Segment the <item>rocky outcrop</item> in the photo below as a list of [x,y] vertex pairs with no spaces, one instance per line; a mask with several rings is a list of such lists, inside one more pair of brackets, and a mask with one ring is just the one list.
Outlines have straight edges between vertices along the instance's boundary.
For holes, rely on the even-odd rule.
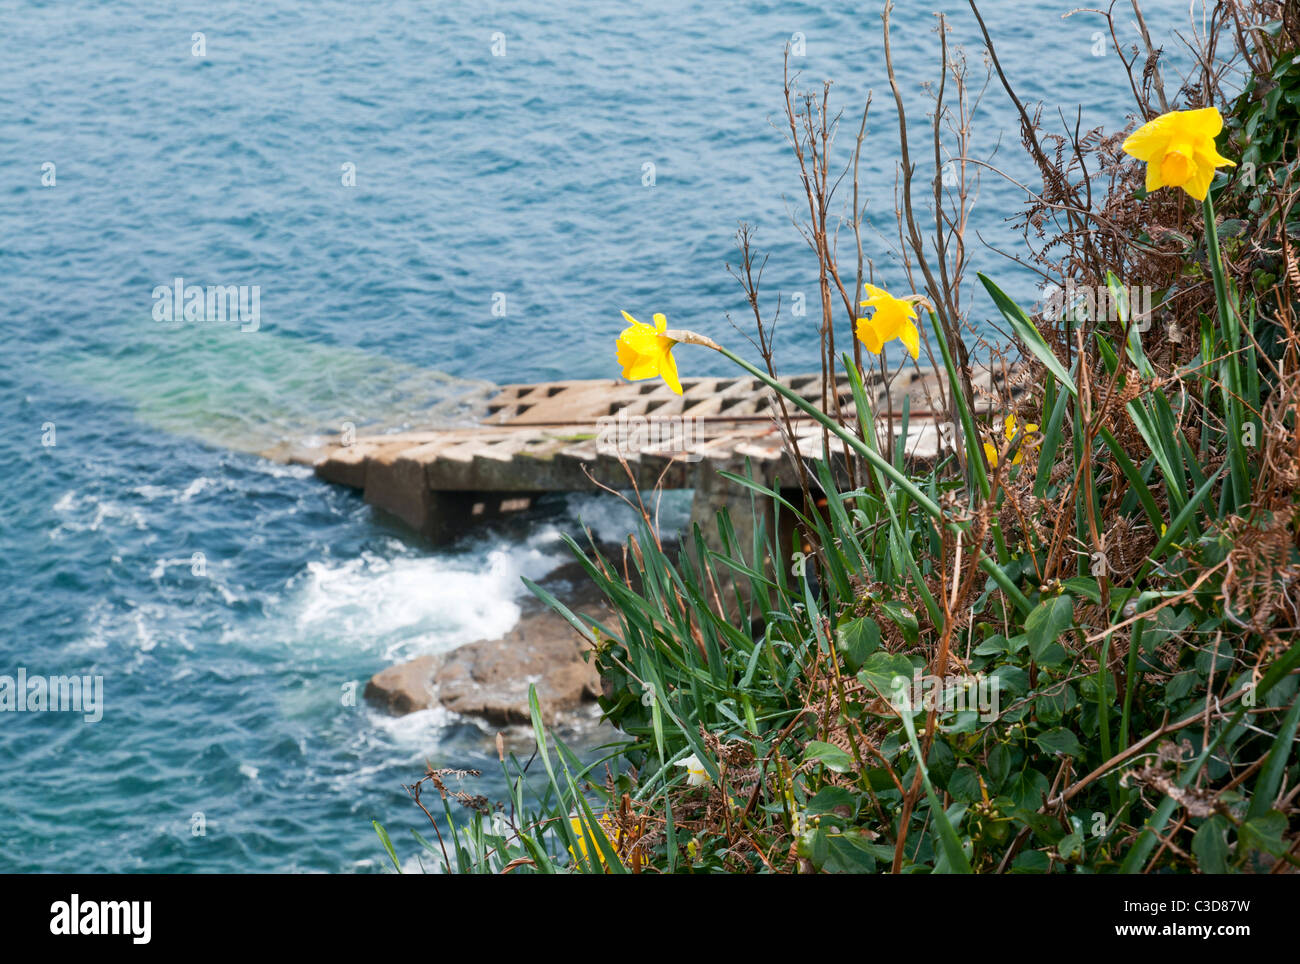
[[461,714],[480,717],[497,726],[530,722],[529,687],[535,684],[544,719],[549,725],[558,714],[577,709],[583,702],[594,699],[600,693],[600,679],[594,665],[583,657],[588,644],[560,617],[552,612],[539,612],[522,618],[518,626],[501,639],[470,644],[444,655],[431,675],[434,698],[445,707]]
[[593,664],[583,658],[587,645],[564,619],[550,611],[536,611],[524,616],[516,627],[500,639],[470,643],[442,655],[426,655],[378,672],[367,684],[364,696],[374,704],[399,715],[439,705],[463,715],[478,717],[494,725],[524,724],[530,722],[529,687],[535,685],[545,721],[550,725],[558,715],[575,709],[600,693],[600,678]]
[[[586,660],[590,646],[560,615],[530,600],[518,624],[500,639],[475,641],[443,654],[422,656],[377,672],[368,682],[363,695],[376,706],[398,715],[439,706],[501,726],[530,722],[528,694],[530,685],[536,686],[543,717],[548,724],[599,696],[601,681],[593,662]],[[603,610],[586,575],[577,566],[565,566],[548,580],[548,589],[560,595],[575,612],[584,611],[604,620]]]

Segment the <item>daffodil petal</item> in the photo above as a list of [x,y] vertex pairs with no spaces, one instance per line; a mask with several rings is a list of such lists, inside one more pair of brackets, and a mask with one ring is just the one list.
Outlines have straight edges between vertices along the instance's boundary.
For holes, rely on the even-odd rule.
[[632,381],[642,380],[658,376],[658,367],[648,356],[637,356],[629,361],[620,360],[623,364],[623,377]]
[[905,324],[899,335],[900,339],[909,352],[914,361],[918,359],[920,343],[919,338],[919,331],[916,325],[909,320]]
[[867,304],[875,300],[891,298],[888,292],[877,286],[870,284],[864,284],[864,291],[868,294],[868,299],[862,304]]
[[909,323],[904,313],[891,303],[878,306],[872,320],[874,326],[882,341],[889,341],[899,337],[904,325]]
[[1190,196],[1196,200],[1203,201],[1208,193],[1209,188],[1215,176],[1216,170],[1213,164],[1206,163],[1195,166],[1193,172],[1185,182],[1180,185],[1186,192]]
[[880,353],[883,343],[871,320],[866,318],[858,318],[856,326],[856,333],[858,338],[869,351],[876,354]]
[[676,394],[681,395],[682,391],[674,358],[669,349],[662,353],[659,367],[659,371],[668,387]]
[[1223,127],[1223,119],[1218,109],[1213,107],[1176,112],[1175,117],[1179,130],[1198,137],[1214,139],[1220,133]]
[[1162,156],[1172,136],[1170,116],[1166,113],[1142,125],[1123,142],[1121,149],[1138,160],[1148,161]]

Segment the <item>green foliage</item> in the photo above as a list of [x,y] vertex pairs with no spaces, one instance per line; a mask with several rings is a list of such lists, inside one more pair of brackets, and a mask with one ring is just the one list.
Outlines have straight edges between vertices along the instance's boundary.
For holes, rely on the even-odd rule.
[[1267,74],[1251,75],[1245,87],[1233,105],[1226,125],[1240,147],[1239,167],[1250,171],[1250,177],[1237,179],[1236,191],[1242,195],[1251,214],[1270,217],[1269,191],[1279,184],[1294,183],[1296,174],[1300,173],[1300,161],[1297,154],[1296,132],[1300,130],[1300,50],[1281,49]]
[[[509,814],[454,816],[444,797],[445,840],[416,839],[441,866],[461,872],[718,872],[1136,872],[1158,868],[1214,872],[1259,870],[1278,860],[1295,863],[1293,830],[1278,801],[1300,778],[1293,747],[1300,717],[1296,680],[1300,641],[1279,652],[1269,628],[1226,618],[1223,576],[1231,520],[1255,501],[1259,459],[1230,441],[1260,407],[1259,386],[1232,370],[1252,362],[1231,350],[1241,309],[1219,278],[1217,319],[1205,343],[1223,360],[1193,376],[1221,426],[1195,447],[1170,427],[1185,400],[1154,389],[1134,398],[1094,435],[1116,462],[1079,495],[1158,532],[1147,555],[1118,578],[1109,568],[1044,583],[1039,574],[1050,547],[1030,530],[996,549],[975,544],[980,505],[1018,484],[1058,501],[1075,474],[1043,474],[1042,460],[1027,459],[1004,476],[959,475],[945,462],[912,479],[878,456],[865,459],[876,485],[839,492],[825,466],[815,467],[827,503],[824,512],[805,511],[747,476],[730,476],[756,500],[769,499],[817,541],[815,556],[790,570],[762,525],[742,545],[724,512],[713,544],[696,528],[677,547],[662,547],[646,524],[630,546],[628,575],[595,550],[568,545],[613,607],[610,625],[576,616],[538,587],[532,588],[590,640],[608,688],[600,706],[629,742],[611,749],[615,780],[596,783],[562,742],[547,739],[534,698],[534,729],[544,780],[512,756],[506,766],[513,790]],[[1087,389],[1062,370],[1042,444],[1062,460],[1077,454]],[[1119,385],[1147,371],[1140,342],[1101,339],[1098,357]],[[956,620],[943,609],[955,570],[969,586]],[[1078,544],[1091,544],[1085,511],[1060,523]],[[692,787],[679,761],[694,755],[709,779]],[[1147,450],[1120,446],[1125,418]],[[1033,325],[1021,313],[1016,321],[1034,354]],[[859,413],[869,415],[852,368]],[[395,865],[393,846],[375,825]]]
[[[619,758],[628,787],[621,827],[640,820],[635,846],[611,843],[604,869],[625,868],[635,850],[639,869],[664,871],[1011,872],[1259,869],[1267,860],[1291,861],[1294,835],[1277,799],[1300,779],[1293,744],[1300,719],[1294,673],[1300,642],[1279,654],[1259,630],[1224,618],[1222,561],[1233,548],[1224,531],[1254,501],[1259,459],[1232,441],[1260,406],[1258,383],[1240,376],[1249,359],[1238,351],[1241,309],[1221,276],[1216,278],[1217,314],[1205,344],[1219,361],[1190,376],[1216,423],[1195,447],[1173,427],[1186,398],[1157,388],[1139,394],[1091,437],[1115,461],[1115,474],[1100,472],[1081,495],[1157,532],[1148,555],[1119,578],[1108,568],[1044,584],[1038,576],[1050,547],[1029,532],[988,549],[976,542],[980,504],[1024,484],[1052,503],[1076,483],[1074,473],[1044,475],[1056,459],[1074,459],[1089,399],[1075,372],[1048,365],[1056,386],[1042,444],[1051,457],[1026,460],[1003,476],[957,475],[948,462],[910,478],[849,431],[875,485],[840,492],[825,466],[815,467],[827,503],[824,512],[805,511],[742,474],[730,478],[816,536],[816,555],[791,571],[762,527],[742,546],[724,513],[717,545],[696,530],[670,551],[645,526],[635,541],[629,579],[598,553],[570,545],[614,609],[612,625],[572,619],[596,645],[596,658],[610,687],[601,709],[630,739]],[[1123,317],[1117,335],[1099,334],[1098,357],[1118,384],[1150,375],[1141,340],[1126,338]],[[592,820],[575,775],[558,781],[544,752],[557,825],[576,805]],[[1034,356],[1049,351],[1030,320],[987,279],[982,280]],[[943,614],[954,569],[974,578],[960,619]],[[677,760],[695,755],[710,775],[706,786],[688,786]],[[1064,521],[1069,538],[1090,545],[1086,511]],[[851,363],[845,359],[861,418],[871,418]],[[1122,446],[1125,419],[1144,447]],[[761,613],[756,633],[742,613]]]
[[[1225,220],[1219,230],[1233,257],[1242,261],[1246,283],[1258,303],[1258,318],[1272,317],[1285,301],[1293,316],[1300,312],[1300,297],[1285,298],[1283,282],[1289,267],[1284,252],[1300,243],[1300,213],[1293,205],[1293,188],[1300,176],[1300,52],[1288,41],[1280,24],[1261,47],[1260,57],[1272,52],[1272,66],[1266,73],[1252,74],[1226,117],[1226,128],[1241,156],[1235,176],[1217,199]],[[1273,324],[1251,325],[1262,356],[1277,361],[1282,357],[1283,329]],[[1267,378],[1267,367],[1260,371]]]

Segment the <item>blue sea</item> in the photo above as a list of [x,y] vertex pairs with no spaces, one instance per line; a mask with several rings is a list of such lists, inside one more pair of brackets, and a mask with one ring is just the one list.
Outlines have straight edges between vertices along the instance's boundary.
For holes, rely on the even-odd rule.
[[[615,2],[91,2],[0,0],[0,607],[0,674],[102,676],[102,720],[69,713],[0,712],[0,871],[380,872],[387,864],[369,821],[384,822],[412,867],[422,816],[402,790],[432,765],[484,769],[480,792],[501,792],[492,730],[435,710],[394,719],[343,697],[388,663],[508,632],[525,597],[519,576],[541,577],[567,559],[559,537],[586,522],[611,539],[629,530],[631,516],[612,497],[554,496],[517,523],[439,549],[423,543],[346,491],[258,453],[327,437],[348,422],[381,430],[464,418],[490,383],[617,375],[613,346],[623,308],[646,320],[653,312],[741,347],[749,314],[728,268],[738,221],[754,224],[770,298],[784,297],[777,356],[790,373],[816,367],[816,264],[790,220],[807,209],[782,125],[782,51],[794,41],[792,69],[845,113],[833,157],[847,161],[867,91],[874,91],[862,161],[866,248],[884,284],[905,285],[892,245],[898,124],[883,67],[879,4]],[[1045,103],[1044,120],[1120,128],[1133,102],[1113,50],[1094,57],[1103,25],[1094,14],[1060,18],[1074,3],[986,0],[984,14],[1020,94]],[[932,178],[925,85],[938,72],[935,2],[902,1],[894,13],[895,60],[913,125],[919,180]],[[993,250],[1023,251],[1007,220],[1020,208],[1017,188],[986,174],[972,218],[971,260],[1026,302],[1035,298],[1035,279]],[[154,291],[182,279],[192,285],[258,286],[257,325],[157,321]],[[994,81],[975,115],[977,154],[1028,180],[1012,109]],[[963,44],[978,87],[984,58],[968,6],[950,0],[951,44]],[[1183,2],[1147,0],[1150,27],[1175,58]],[[678,350],[682,376],[726,373],[702,351]],[[989,303],[968,284],[966,301],[982,327]],[[811,308],[803,318],[788,311],[799,291]]]

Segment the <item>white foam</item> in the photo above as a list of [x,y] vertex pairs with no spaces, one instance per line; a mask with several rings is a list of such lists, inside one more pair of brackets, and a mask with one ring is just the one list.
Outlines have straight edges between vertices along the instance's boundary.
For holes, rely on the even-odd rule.
[[192,556],[182,558],[162,558],[158,559],[150,573],[150,579],[155,582],[161,581],[165,576],[169,567],[182,567],[191,568],[193,564]]
[[181,495],[177,499],[178,502],[185,502],[189,501],[202,492],[209,486],[213,484],[213,480],[205,476],[200,476],[191,482]]
[[431,734],[439,730],[472,721],[438,704],[433,707],[397,716],[375,710],[370,713],[371,722],[380,730],[402,751],[416,754],[417,758],[428,752]]
[[145,484],[133,487],[131,491],[135,494],[149,501],[153,501],[168,495],[172,494],[173,490],[169,488],[162,486],[150,484]]
[[49,535],[54,539],[67,532],[98,532],[105,522],[126,524],[138,530],[146,530],[148,526],[145,515],[136,507],[123,505],[111,499],[103,498],[93,494],[81,495],[74,491],[68,491],[55,502],[52,509],[65,518]]
[[311,466],[285,463],[279,463],[266,460],[261,460],[253,467],[253,471],[275,478],[283,478],[304,479],[311,478],[316,474]]
[[[141,651],[147,652],[155,648],[158,644],[157,638],[149,623],[149,614],[142,608],[133,612],[131,620],[135,628],[135,643]],[[146,607],[154,611],[155,616],[159,615],[156,607]]]
[[[287,636],[317,645],[366,649],[391,661],[447,651],[474,640],[500,638],[515,626],[521,615],[520,601],[529,593],[520,577],[539,580],[572,557],[561,537],[564,532],[577,533],[579,518],[603,541],[621,541],[636,527],[637,511],[611,495],[576,495],[567,498],[561,518],[539,523],[519,542],[487,534],[464,552],[426,555],[394,538],[356,558],[341,560],[326,557],[308,564],[305,571],[288,582],[283,614],[294,626]],[[689,496],[668,493],[660,519],[665,535],[689,514]]]
[[525,590],[519,580],[521,573],[538,576],[553,568],[558,560],[528,547],[513,550],[493,549],[484,555],[452,556],[402,556],[386,558],[370,552],[343,562],[312,562],[303,576],[290,584],[297,592],[296,624],[301,634],[345,639],[348,644],[376,648],[389,658],[444,651],[473,640],[499,638],[517,624],[521,611],[517,600]]

